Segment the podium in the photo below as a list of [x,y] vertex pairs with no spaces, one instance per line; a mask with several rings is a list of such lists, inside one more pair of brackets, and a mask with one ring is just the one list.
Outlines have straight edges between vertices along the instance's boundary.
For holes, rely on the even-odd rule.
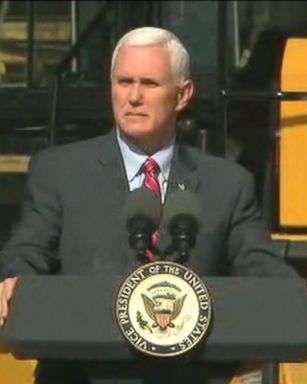
[[[17,359],[68,359],[133,363],[142,357],[127,342],[120,332],[114,316],[114,302],[122,277],[95,275],[93,276],[29,276],[20,278],[11,303],[11,308],[7,324],[0,332],[0,340]],[[213,310],[212,324],[209,334],[191,358],[205,363],[212,362],[254,361],[265,362],[301,362],[307,359],[307,315],[306,290],[303,280],[284,278],[238,278],[209,277],[204,280],[211,294]]]

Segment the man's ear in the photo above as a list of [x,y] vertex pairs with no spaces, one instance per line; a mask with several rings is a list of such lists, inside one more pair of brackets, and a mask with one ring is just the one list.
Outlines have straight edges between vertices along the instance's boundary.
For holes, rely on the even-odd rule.
[[192,97],[194,90],[194,85],[192,81],[188,79],[183,81],[178,88],[176,112],[179,112],[183,110],[187,105]]

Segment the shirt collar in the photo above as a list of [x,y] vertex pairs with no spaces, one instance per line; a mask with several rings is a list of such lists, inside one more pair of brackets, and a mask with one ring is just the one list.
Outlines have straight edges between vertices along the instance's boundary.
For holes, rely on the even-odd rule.
[[[126,171],[127,178],[129,182],[133,180],[137,175],[140,169],[143,164],[149,156],[145,153],[139,148],[134,145],[125,138],[120,135],[119,129],[116,129],[116,134],[120,149],[123,159]],[[165,146],[151,156],[158,164],[160,166],[162,178],[167,181],[169,175],[172,157],[173,156],[175,141],[175,137],[173,137]]]

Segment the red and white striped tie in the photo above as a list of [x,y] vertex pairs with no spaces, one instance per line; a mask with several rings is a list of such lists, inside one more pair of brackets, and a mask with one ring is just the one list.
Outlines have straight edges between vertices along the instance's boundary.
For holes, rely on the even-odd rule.
[[[154,192],[161,201],[161,190],[158,178],[158,176],[160,172],[160,168],[156,161],[152,158],[148,158],[143,165],[143,169],[145,177],[144,180],[143,185]],[[152,250],[153,247],[157,244],[158,236],[158,231],[156,231],[152,236],[152,244],[151,248],[146,250],[146,255],[150,261],[154,261],[155,260],[155,256]]]

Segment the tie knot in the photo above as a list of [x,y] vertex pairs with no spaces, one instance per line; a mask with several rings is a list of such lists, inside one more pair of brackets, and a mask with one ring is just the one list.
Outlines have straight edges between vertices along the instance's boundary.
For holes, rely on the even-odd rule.
[[160,168],[158,164],[154,159],[150,158],[148,158],[143,165],[143,169],[145,173],[145,174],[158,175],[160,172]]

